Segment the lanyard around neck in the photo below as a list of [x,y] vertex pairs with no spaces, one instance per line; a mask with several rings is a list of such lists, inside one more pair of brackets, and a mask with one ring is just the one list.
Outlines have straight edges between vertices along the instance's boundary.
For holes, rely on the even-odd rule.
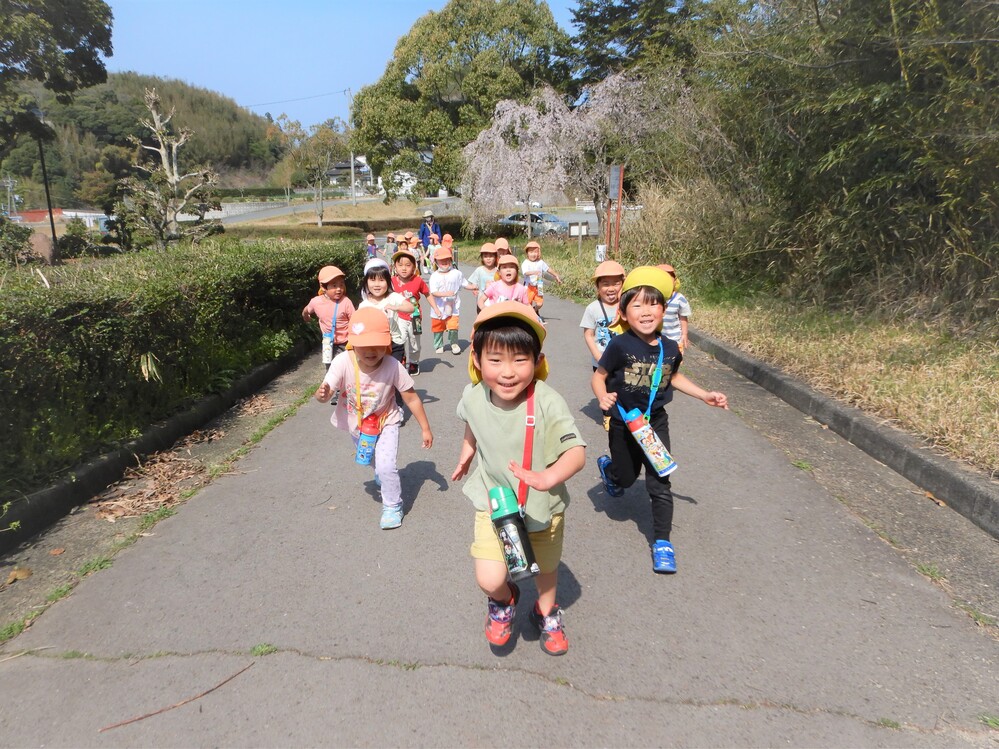
[[351,356],[355,374],[355,388],[356,410],[358,425],[363,419],[363,407],[361,399],[361,394],[360,371],[357,359],[356,352],[352,351]]

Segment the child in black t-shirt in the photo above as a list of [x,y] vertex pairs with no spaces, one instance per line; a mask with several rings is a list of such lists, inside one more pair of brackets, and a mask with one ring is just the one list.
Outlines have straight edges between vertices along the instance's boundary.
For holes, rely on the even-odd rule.
[[619,308],[623,333],[612,338],[600,359],[591,381],[593,391],[602,410],[610,412],[611,418],[608,440],[610,455],[598,457],[598,466],[605,489],[610,496],[617,497],[636,481],[644,462],[653,518],[654,542],[652,546],[653,568],[656,573],[674,573],[676,569],[674,550],[670,540],[673,510],[673,500],[669,475],[661,477],[650,465],[641,447],[632,436],[624,420],[624,413],[637,408],[645,413],[653,428],[668,450],[670,446],[668,419],[664,406],[671,401],[674,388],[710,405],[728,409],[727,398],[723,393],[705,391],[678,371],[682,357],[676,342],[661,334],[666,300],[672,294],[673,282],[669,275],[654,266],[635,268],[625,279]]

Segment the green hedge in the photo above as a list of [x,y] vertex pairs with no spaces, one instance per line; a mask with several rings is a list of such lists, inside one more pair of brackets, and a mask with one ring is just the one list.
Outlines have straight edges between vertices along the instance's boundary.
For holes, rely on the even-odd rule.
[[321,227],[314,224],[287,225],[271,224],[232,224],[225,227],[225,235],[243,239],[323,240],[328,241],[342,239],[363,240],[363,233],[359,230],[348,227],[325,225]]
[[[354,243],[310,242],[245,242],[224,239],[167,251],[134,253],[111,259],[43,269],[48,289],[35,271],[8,272],[0,296],[0,387],[0,498],[10,498],[47,484],[64,471],[115,444],[131,438],[205,394],[222,390],[255,366],[282,356],[299,340],[318,339],[317,327],[304,324],[299,311],[316,292],[317,268],[332,263],[346,270],[349,290],[356,291],[363,257]],[[158,376],[148,372],[151,361]]]
[[216,188],[215,192],[219,198],[223,199],[228,198],[268,198],[272,197],[285,199],[286,195],[284,188],[280,187],[250,187],[246,188]]

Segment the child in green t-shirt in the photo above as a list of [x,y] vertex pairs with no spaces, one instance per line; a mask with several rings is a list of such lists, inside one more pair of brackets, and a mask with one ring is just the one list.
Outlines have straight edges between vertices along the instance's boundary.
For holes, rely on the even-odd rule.
[[[585,466],[585,446],[565,400],[543,381],[548,368],[541,350],[546,331],[531,306],[509,300],[486,307],[478,316],[473,326],[472,351],[469,368],[472,382],[464,391],[456,413],[466,424],[461,452],[451,480],[457,481],[468,475],[463,490],[476,509],[472,554],[477,584],[488,597],[485,633],[490,645],[503,646],[510,640],[512,622],[520,593],[518,586],[509,578],[503,549],[490,518],[488,496],[490,489],[504,486],[517,494],[540,573],[535,578],[539,599],[529,618],[539,630],[541,648],[550,655],[563,655],[568,649],[560,608],[556,602],[557,570],[561,558],[565,509],[570,499],[564,483]],[[473,455],[479,458],[474,469],[469,473]],[[533,422],[526,416],[533,411]]]

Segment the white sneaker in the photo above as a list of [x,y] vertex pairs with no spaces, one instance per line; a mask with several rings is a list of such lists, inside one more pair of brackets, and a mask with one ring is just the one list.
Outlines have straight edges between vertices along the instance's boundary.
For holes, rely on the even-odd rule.
[[436,347],[435,349],[435,353],[440,354],[444,352],[444,348],[442,347]]
[[456,355],[460,354],[461,350],[458,344],[456,343],[451,345],[451,350],[452,354]]

